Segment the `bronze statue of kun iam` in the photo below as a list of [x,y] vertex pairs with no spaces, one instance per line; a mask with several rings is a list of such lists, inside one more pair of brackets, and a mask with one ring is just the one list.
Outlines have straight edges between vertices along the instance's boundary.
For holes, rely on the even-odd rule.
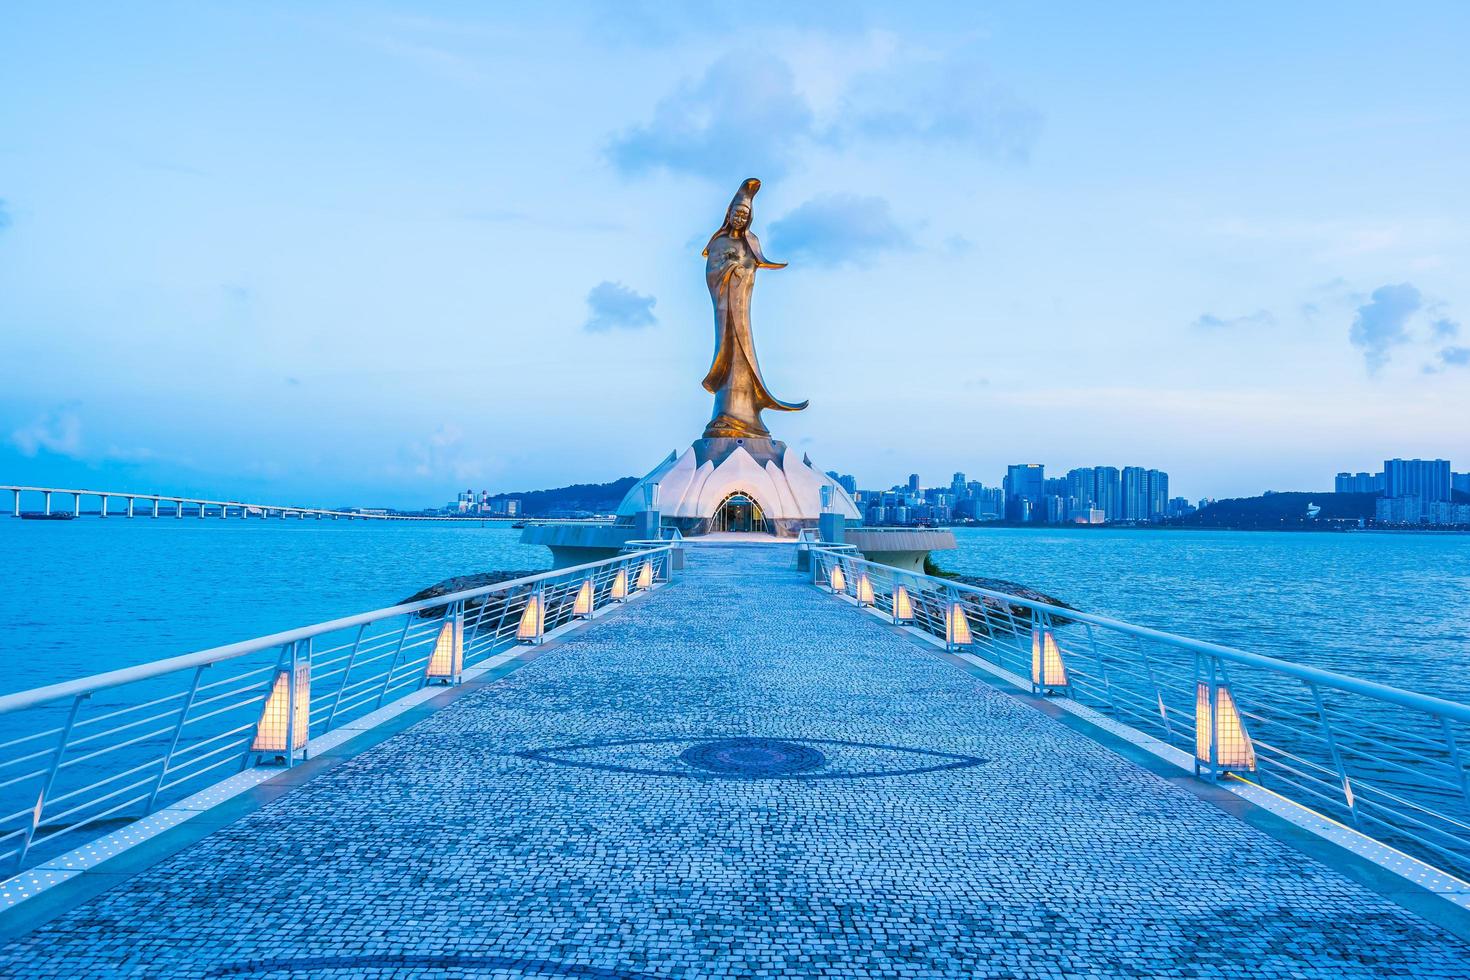
[[706,279],[714,307],[716,340],[713,362],[702,386],[716,396],[712,418],[704,432],[704,438],[769,438],[770,432],[762,423],[761,410],[800,411],[808,407],[808,402],[785,402],[773,396],[762,378],[754,347],[750,318],[750,305],[757,269],[783,269],[787,264],[768,261],[762,253],[758,239],[750,230],[754,197],[762,184],[756,178],[746,179],[730,203],[723,225],[713,234],[703,253],[707,258]]

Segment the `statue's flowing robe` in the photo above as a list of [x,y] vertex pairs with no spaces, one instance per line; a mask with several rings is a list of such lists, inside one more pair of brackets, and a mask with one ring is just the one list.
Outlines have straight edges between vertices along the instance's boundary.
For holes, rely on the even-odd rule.
[[[726,408],[719,396],[733,392],[737,395],[729,406],[738,419],[743,413],[737,396],[746,389],[752,391],[754,412],[767,408],[784,411],[798,411],[805,408],[809,402],[791,403],[776,398],[766,386],[758,365],[751,332],[750,303],[757,269],[763,265],[780,267],[762,260],[758,239],[747,231],[743,237],[719,233],[709,244],[706,277],[714,308],[715,322],[715,350],[712,365],[702,384],[705,389],[717,395],[716,415]],[[754,418],[741,420],[763,430],[757,413]]]

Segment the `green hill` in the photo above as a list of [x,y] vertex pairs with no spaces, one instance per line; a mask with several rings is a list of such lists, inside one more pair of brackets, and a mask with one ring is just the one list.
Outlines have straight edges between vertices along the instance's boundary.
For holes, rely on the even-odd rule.
[[638,479],[630,476],[607,483],[593,484],[577,484],[559,488],[494,494],[491,499],[519,498],[524,516],[536,517],[580,513],[608,513],[614,511],[628,491]]
[[[1328,526],[1335,521],[1373,520],[1377,494],[1369,493],[1296,492],[1281,492],[1255,497],[1220,500],[1178,521],[1181,526],[1256,529],[1305,529]],[[1306,512],[1310,503],[1322,508],[1315,520],[1309,519]]]

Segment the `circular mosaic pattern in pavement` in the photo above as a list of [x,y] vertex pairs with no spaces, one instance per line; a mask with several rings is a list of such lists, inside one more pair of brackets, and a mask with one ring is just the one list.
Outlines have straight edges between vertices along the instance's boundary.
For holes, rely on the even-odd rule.
[[826,765],[826,755],[812,746],[772,739],[746,737],[699,743],[685,750],[679,757],[682,762],[699,769],[724,775],[755,777],[782,776],[810,772]]

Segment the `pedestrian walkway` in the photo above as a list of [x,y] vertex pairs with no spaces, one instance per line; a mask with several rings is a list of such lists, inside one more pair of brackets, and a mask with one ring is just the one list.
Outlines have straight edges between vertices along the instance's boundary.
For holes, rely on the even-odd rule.
[[673,977],[1467,977],[1470,946],[1284,844],[967,673],[930,649],[814,589],[792,569],[790,548],[690,548],[686,570],[675,584],[577,633],[533,661],[84,904],[0,951],[0,975],[31,977],[421,977],[631,980]]

